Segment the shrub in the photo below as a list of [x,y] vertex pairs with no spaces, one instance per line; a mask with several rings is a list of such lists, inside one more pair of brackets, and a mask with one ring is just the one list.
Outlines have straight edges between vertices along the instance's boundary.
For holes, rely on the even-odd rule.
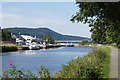
[[21,79],[25,78],[29,79],[33,79],[37,80],[37,78],[46,78],[48,80],[51,78],[51,74],[50,74],[48,69],[47,69],[43,66],[42,65],[38,71],[38,74],[33,74],[30,70],[26,70],[22,68],[21,70],[17,69],[18,68],[14,65],[11,65],[10,69],[11,67],[11,69],[4,71],[3,74],[2,78],[5,79],[3,78],[7,79],[10,78]]
[[[108,77],[109,73],[109,63],[110,59],[108,58],[110,58],[109,53],[109,51],[110,53],[109,48],[103,47],[102,47],[98,48],[98,49],[91,52],[85,56],[79,59],[77,58],[78,59],[73,59],[72,61],[67,64],[69,65],[63,65],[61,70],[56,74],[56,77],[61,78],[86,78],[90,80],[98,80],[102,78],[108,78],[109,76]],[[108,50],[105,50],[106,49]]]

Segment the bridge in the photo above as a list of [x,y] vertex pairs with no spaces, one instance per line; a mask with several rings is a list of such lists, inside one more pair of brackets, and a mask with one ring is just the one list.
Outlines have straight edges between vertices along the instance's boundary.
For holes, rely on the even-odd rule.
[[55,41],[59,43],[57,44],[64,45],[73,45],[77,44],[83,40],[57,40]]
[[82,41],[83,40],[56,40],[56,42],[63,43],[78,43]]

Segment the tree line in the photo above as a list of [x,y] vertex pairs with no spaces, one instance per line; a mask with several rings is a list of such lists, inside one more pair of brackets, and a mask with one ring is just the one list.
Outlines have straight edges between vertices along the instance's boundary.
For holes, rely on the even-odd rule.
[[[12,34],[9,30],[5,29],[1,29],[1,35],[0,36],[2,37],[2,41],[8,41],[12,39],[12,35],[10,34]],[[44,34],[44,35],[41,40],[51,44],[54,44],[55,42],[54,38],[50,35],[48,34]]]
[[2,41],[9,41],[11,38],[11,32],[5,29],[1,29],[0,33],[1,31],[1,35],[0,36],[2,37]]
[[73,22],[75,22],[79,23],[77,22],[88,23],[89,25],[90,28],[91,26],[91,30],[90,30],[92,33],[91,38],[92,36],[92,41],[95,43],[106,44],[110,44],[115,43],[117,46],[120,45],[120,2],[111,2],[113,3],[109,2],[76,2],[77,6],[78,4],[79,10],[76,14],[72,16],[71,21]]

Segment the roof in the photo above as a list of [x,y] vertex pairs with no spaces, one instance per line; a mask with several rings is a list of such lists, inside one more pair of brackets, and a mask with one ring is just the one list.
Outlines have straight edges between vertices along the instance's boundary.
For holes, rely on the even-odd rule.
[[16,35],[12,35],[12,38],[17,38]]
[[20,36],[26,40],[29,39],[33,39],[33,37],[31,36],[26,35],[22,35]]

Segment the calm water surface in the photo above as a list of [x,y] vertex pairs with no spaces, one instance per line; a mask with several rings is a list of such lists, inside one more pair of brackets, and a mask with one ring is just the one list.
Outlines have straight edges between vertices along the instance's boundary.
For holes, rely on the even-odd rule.
[[8,61],[9,59],[14,62],[15,65],[19,67],[16,68],[20,69],[23,68],[31,70],[33,73],[37,73],[37,69],[39,69],[40,65],[43,65],[50,70],[51,73],[54,74],[61,69],[61,65],[63,64],[67,64],[65,63],[71,61],[71,59],[75,59],[74,58],[79,56],[81,57],[88,53],[90,51],[94,49],[87,48],[73,47],[62,47],[60,48],[53,49],[43,50],[29,50],[23,51],[11,52],[3,53],[2,56],[2,63],[3,61],[2,67],[3,71],[9,69],[9,61]]

